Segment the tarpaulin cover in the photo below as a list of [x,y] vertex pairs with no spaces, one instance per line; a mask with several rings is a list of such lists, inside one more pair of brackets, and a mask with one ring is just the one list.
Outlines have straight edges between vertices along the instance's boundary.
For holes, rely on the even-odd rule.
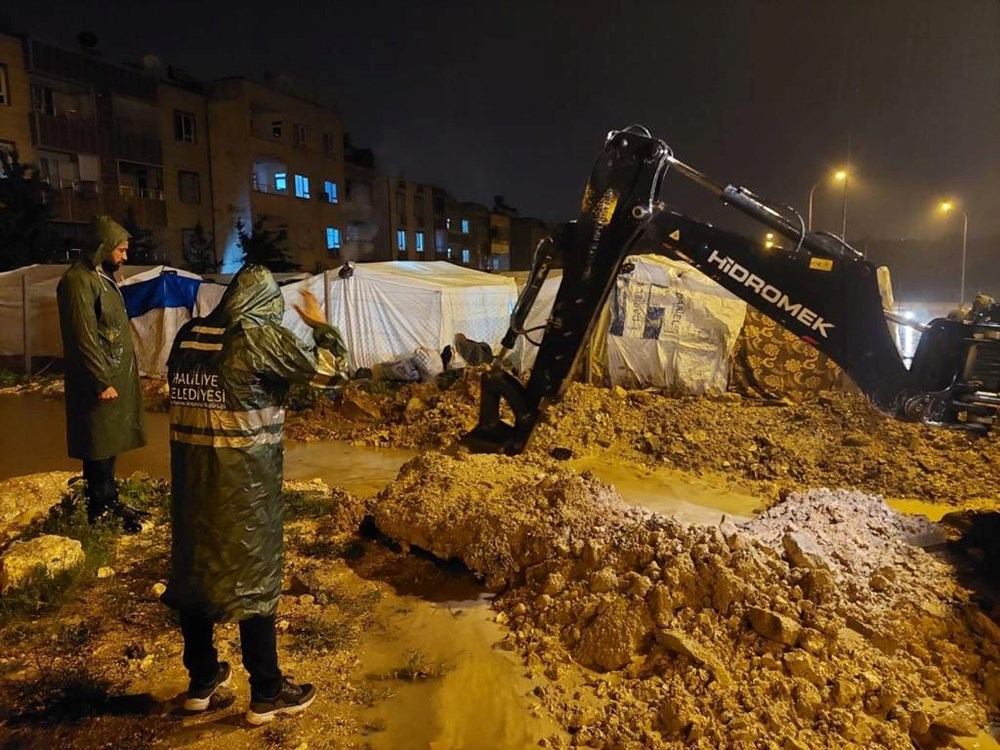
[[611,324],[607,342],[609,373],[612,384],[628,387],[666,387],[693,394],[726,390],[731,355],[744,319],[746,304],[690,265],[655,255],[640,255],[627,258],[623,267],[634,266],[633,271],[618,275],[611,299]]

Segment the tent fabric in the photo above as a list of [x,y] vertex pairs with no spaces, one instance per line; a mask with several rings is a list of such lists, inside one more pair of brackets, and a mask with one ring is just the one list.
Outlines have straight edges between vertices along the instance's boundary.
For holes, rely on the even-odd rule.
[[145,274],[150,278],[132,277],[122,284],[121,289],[129,317],[137,318],[156,308],[186,308],[189,314],[193,309],[201,282],[201,278],[192,274],[180,273],[173,269],[166,269],[161,267]]
[[355,265],[348,279],[332,272],[329,297],[330,322],[343,333],[354,367],[367,367],[412,355],[417,349],[425,348],[440,352],[447,345],[454,343],[455,334],[462,333],[469,339],[486,342],[495,349],[506,330],[516,297],[516,285],[513,279],[464,268],[443,261],[429,262],[396,261]]
[[624,263],[633,267],[633,271],[618,275],[611,300],[611,324],[607,339],[609,375],[612,384],[635,388],[652,386],[670,388],[694,394],[726,390],[731,355],[744,320],[747,304],[686,263],[654,255],[629,256]]

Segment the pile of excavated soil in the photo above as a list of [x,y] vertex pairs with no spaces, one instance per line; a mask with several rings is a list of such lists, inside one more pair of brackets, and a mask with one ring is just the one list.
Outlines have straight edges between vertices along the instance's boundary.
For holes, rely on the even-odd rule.
[[[373,504],[378,529],[402,543],[419,546],[442,558],[459,558],[485,579],[507,587],[496,603],[512,631],[502,645],[522,654],[530,670],[550,679],[536,694],[570,734],[572,746],[622,748],[717,747],[805,748],[938,747],[983,728],[1000,701],[1000,628],[973,604],[950,566],[906,541],[933,530],[929,523],[900,518],[879,498],[855,492],[819,490],[791,494],[764,515],[740,527],[725,518],[718,527],[689,525],[626,505],[612,487],[546,460],[479,455],[449,458],[432,452],[412,460]],[[548,745],[564,746],[555,735]]]
[[[963,505],[994,502],[995,483],[986,468],[1000,461],[1000,443],[993,436],[979,437],[961,431],[900,422],[879,413],[860,395],[838,392],[823,393],[815,402],[796,404],[745,399],[734,393],[713,397],[667,397],[656,391],[628,391],[573,384],[562,401],[551,406],[536,429],[529,455],[547,455],[556,447],[569,449],[574,456],[593,455],[698,473],[723,473],[765,498],[776,499],[782,491],[821,486],[861,489],[887,496]],[[480,371],[469,369],[444,391],[435,384],[412,384],[390,392],[371,393],[353,384],[338,402],[325,401],[311,409],[288,415],[287,436],[297,440],[337,438],[374,446],[438,450],[453,443],[477,423]]]

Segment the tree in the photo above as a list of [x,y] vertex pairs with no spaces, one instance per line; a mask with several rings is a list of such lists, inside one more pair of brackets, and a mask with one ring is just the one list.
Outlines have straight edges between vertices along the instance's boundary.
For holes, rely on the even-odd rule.
[[285,272],[297,270],[300,266],[289,258],[282,245],[287,239],[287,230],[279,228],[276,232],[265,228],[266,216],[261,216],[253,225],[251,231],[247,232],[246,225],[241,218],[237,222],[236,226],[239,246],[243,252],[243,262],[262,265],[275,272]]
[[134,208],[130,205],[126,207],[125,216],[121,224],[131,236],[128,249],[129,262],[136,265],[157,265],[161,260],[157,250],[159,244],[151,232],[138,226],[135,214]]
[[184,256],[186,268],[191,271],[200,274],[210,273],[217,270],[218,264],[214,251],[212,236],[207,235],[202,224],[199,219],[192,233],[188,236],[184,245]]
[[53,217],[52,200],[54,196],[50,188],[41,178],[35,166],[21,163],[16,153],[0,149],[0,272],[35,263],[44,263],[53,259],[48,222]]

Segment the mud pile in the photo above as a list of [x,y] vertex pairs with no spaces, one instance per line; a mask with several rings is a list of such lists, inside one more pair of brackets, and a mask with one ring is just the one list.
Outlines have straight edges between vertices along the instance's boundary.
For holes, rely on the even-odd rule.
[[442,558],[458,557],[487,580],[509,587],[496,603],[511,631],[503,646],[521,653],[531,671],[549,678],[535,693],[570,733],[573,747],[845,747],[931,747],[954,736],[978,733],[1000,698],[1000,629],[972,604],[950,567],[905,541],[927,531],[926,525],[900,519],[878,497],[822,490],[790,495],[765,515],[740,528],[725,518],[718,527],[693,526],[625,505],[612,488],[587,475],[578,475],[551,462],[487,456],[446,457],[429,453],[410,462],[374,503],[376,525],[395,539],[427,549]]
[[[568,449],[575,456],[593,455],[698,473],[720,473],[773,501],[784,491],[820,486],[860,489],[890,497],[913,498],[949,504],[990,504],[995,494],[993,481],[983,468],[1000,461],[1000,442],[994,436],[982,438],[958,431],[900,422],[878,413],[861,395],[838,392],[823,393],[814,402],[798,404],[747,399],[731,393],[710,397],[668,397],[657,391],[629,391],[573,384],[562,401],[551,406],[538,425],[529,453],[547,456],[555,447]],[[338,403],[323,401],[314,408],[288,415],[286,431],[291,440],[338,438],[368,445],[435,450],[452,444],[477,423],[480,370],[465,370],[454,384],[444,389],[434,384],[413,384],[394,390],[373,391],[373,385],[351,385]]]

